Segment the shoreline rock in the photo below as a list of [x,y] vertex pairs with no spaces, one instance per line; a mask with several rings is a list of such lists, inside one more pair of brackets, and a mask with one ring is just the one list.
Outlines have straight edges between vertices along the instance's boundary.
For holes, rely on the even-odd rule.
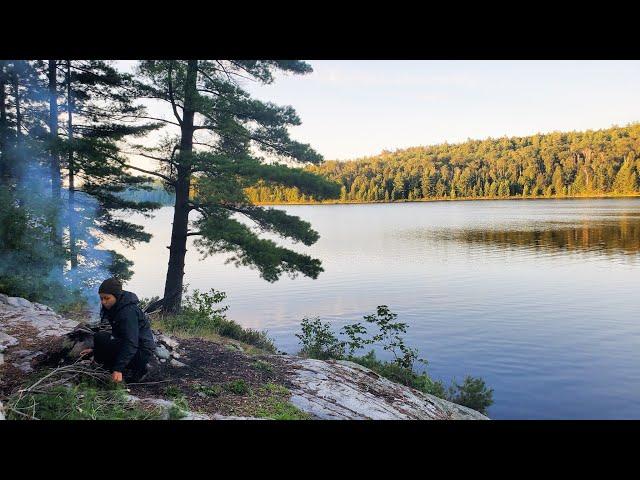
[[291,381],[295,386],[292,390],[291,404],[317,418],[328,420],[353,419],[390,420],[488,420],[489,418],[471,409],[391,381],[360,365],[349,361],[326,361],[289,356],[285,361],[292,369]]

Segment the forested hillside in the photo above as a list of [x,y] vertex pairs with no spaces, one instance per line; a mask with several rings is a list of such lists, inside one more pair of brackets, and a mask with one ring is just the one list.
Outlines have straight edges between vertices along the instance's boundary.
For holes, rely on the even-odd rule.
[[[539,134],[530,136],[467,141],[463,143],[410,148],[345,162],[331,161],[308,167],[309,172],[319,173],[341,185],[340,202],[365,202],[463,198],[552,197],[600,195],[627,195],[639,192],[638,172],[640,168],[640,124],[633,124],[622,128],[618,127],[594,131]],[[264,203],[313,202],[313,197],[303,195],[296,189],[264,185],[247,189],[252,201]]]

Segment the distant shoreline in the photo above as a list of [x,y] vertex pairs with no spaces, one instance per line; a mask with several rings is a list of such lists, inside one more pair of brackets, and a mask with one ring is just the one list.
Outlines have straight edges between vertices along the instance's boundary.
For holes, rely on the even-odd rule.
[[253,202],[253,204],[258,206],[281,205],[307,205],[311,206],[324,205],[370,204],[387,204],[410,203],[439,202],[468,201],[482,200],[486,201],[497,200],[565,200],[586,199],[609,198],[640,198],[640,193],[635,194],[617,194],[613,195],[609,194],[595,195],[553,196],[548,197],[544,196],[520,197],[522,196],[498,197],[470,197],[448,198],[426,199],[416,199],[410,200],[404,199],[392,201],[333,201],[311,202]]

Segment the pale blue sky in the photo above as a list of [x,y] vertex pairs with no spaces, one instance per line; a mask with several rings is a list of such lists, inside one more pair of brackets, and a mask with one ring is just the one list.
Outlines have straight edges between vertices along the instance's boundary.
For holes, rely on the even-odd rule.
[[492,137],[529,135],[540,132],[598,129],[640,121],[640,61],[354,61],[341,60],[337,61],[309,61],[315,72],[304,76],[278,74],[274,84],[265,86],[245,82],[244,86],[258,98],[282,105],[292,105],[301,117],[302,125],[291,129],[293,138],[310,144],[327,159],[347,159],[378,154],[384,149],[392,150],[414,146]]

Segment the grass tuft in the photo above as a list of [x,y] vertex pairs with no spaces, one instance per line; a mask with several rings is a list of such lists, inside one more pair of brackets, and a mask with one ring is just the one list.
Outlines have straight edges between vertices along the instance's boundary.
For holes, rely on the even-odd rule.
[[250,387],[242,378],[237,380],[232,381],[225,383],[225,389],[237,395],[251,395],[252,392]]
[[87,382],[82,382],[74,385],[57,385],[42,391],[29,392],[23,395],[13,395],[7,403],[7,418],[15,420],[24,419],[55,420],[148,420],[161,418],[160,408],[146,408],[128,400],[124,388],[116,388],[106,389]]
[[267,383],[258,390],[258,394],[263,395],[259,403],[252,412],[255,417],[262,418],[268,418],[276,420],[306,420],[311,419],[310,415],[300,410],[289,402],[290,392],[285,386],[272,383]]
[[276,353],[277,349],[273,341],[268,335],[266,331],[259,331],[248,328],[244,328],[233,320],[227,319],[225,313],[229,306],[214,308],[216,304],[221,302],[227,294],[212,289],[210,293],[202,293],[197,290],[193,291],[192,295],[185,297],[182,311],[174,315],[164,315],[155,321],[156,326],[167,333],[190,336],[209,338],[213,335],[230,338],[255,347],[269,353]]

